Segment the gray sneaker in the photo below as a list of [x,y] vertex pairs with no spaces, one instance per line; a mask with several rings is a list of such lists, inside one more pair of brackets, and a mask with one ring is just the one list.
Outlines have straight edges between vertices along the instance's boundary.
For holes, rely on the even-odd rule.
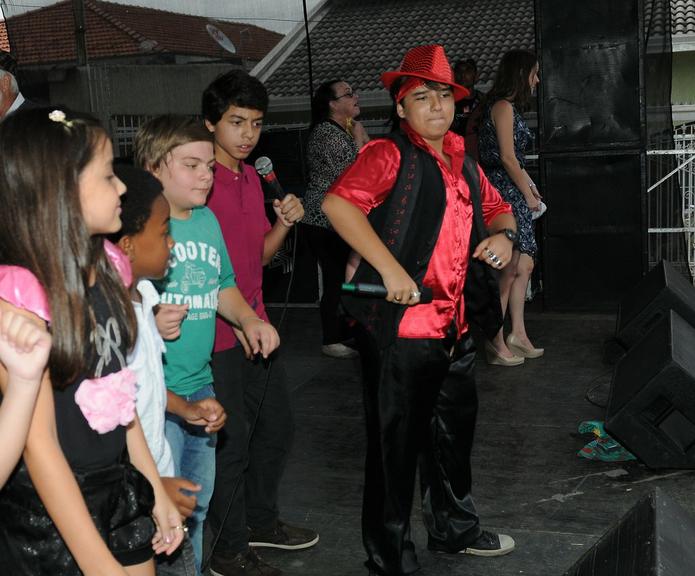
[[346,359],[354,358],[358,356],[358,352],[355,350],[341,343],[334,343],[336,344],[323,345],[321,349],[322,353],[327,356],[335,358]]
[[257,548],[265,547],[282,549],[287,550],[299,550],[309,548],[315,545],[319,540],[319,535],[314,531],[309,529],[292,526],[284,523],[278,519],[275,525],[267,529],[251,530],[249,540],[249,546]]
[[503,534],[497,534],[483,530],[480,536],[471,545],[460,551],[460,553],[480,556],[491,557],[504,555],[513,551],[515,547],[515,541],[510,536]]

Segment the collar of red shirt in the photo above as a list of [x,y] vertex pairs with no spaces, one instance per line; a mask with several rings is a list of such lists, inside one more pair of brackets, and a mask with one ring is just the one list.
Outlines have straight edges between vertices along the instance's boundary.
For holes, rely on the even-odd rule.
[[[449,130],[444,137],[442,151],[451,158],[452,172],[460,174],[462,170],[465,151],[464,139],[460,136]],[[442,160],[432,146],[425,141],[406,121],[402,120],[400,124],[401,129],[415,145],[421,148],[437,159],[441,166],[445,166]]]
[[249,179],[248,172],[252,168],[244,162],[240,162],[239,166],[240,172],[234,172],[222,164],[216,161],[215,164],[215,174],[216,178],[222,177],[223,179],[232,181],[241,178],[245,181]]

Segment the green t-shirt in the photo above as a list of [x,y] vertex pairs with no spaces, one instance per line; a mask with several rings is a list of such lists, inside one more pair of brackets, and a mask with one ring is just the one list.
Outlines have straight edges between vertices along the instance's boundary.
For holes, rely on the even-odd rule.
[[159,284],[161,304],[189,304],[188,314],[181,324],[181,336],[175,340],[166,342],[166,351],[164,355],[164,371],[167,388],[178,395],[186,396],[213,382],[210,364],[215,334],[215,324],[219,290],[236,286],[234,273],[217,219],[207,207],[194,208],[190,218],[185,220],[171,218],[170,232],[175,244],[171,252],[168,275]]

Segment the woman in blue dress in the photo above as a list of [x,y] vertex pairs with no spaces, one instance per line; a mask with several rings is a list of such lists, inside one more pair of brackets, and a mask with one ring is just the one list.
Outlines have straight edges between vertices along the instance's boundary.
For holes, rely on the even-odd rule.
[[538,74],[539,67],[537,59],[533,53],[522,50],[511,50],[503,56],[492,88],[487,97],[488,103],[484,112],[479,132],[479,144],[480,162],[488,179],[498,190],[505,201],[511,204],[518,228],[518,238],[515,244],[512,260],[503,270],[500,279],[500,291],[503,312],[508,309],[511,320],[511,331],[505,342],[503,328],[491,342],[486,343],[488,363],[505,366],[515,366],[523,363],[526,358],[536,358],[541,356],[545,350],[533,346],[526,332],[524,320],[524,312],[526,289],[533,270],[537,249],[534,233],[532,213],[541,209],[541,197],[535,184],[525,170],[525,152],[532,142],[533,136],[520,112],[529,102],[539,81]]

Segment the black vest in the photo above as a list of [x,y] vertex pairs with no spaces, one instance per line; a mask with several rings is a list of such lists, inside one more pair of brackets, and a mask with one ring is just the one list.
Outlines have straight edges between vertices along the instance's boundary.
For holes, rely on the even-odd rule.
[[[421,287],[439,233],[446,205],[446,193],[440,169],[435,159],[429,154],[415,145],[401,132],[395,132],[387,136],[398,146],[401,153],[401,162],[396,182],[390,194],[382,204],[372,210],[368,217],[372,226],[389,250],[416,283]],[[366,298],[343,294],[343,304],[349,314],[364,326],[375,338],[380,346],[387,346],[397,335],[398,327],[407,307],[390,303],[383,299]],[[378,284],[383,284],[382,276],[363,258],[351,281]]]
[[[418,286],[422,285],[440,230],[446,205],[446,190],[439,165],[432,156],[414,144],[401,132],[395,132],[387,136],[400,148],[401,162],[395,185],[385,201],[371,211],[368,217],[371,225],[389,250]],[[479,260],[470,259],[465,288],[466,316],[478,324],[489,338],[493,337],[503,322],[500,304],[497,272]],[[367,329],[382,348],[388,345],[397,337],[399,324],[407,307],[391,303],[381,298],[367,298],[345,294],[341,299],[347,312]],[[483,221],[477,166],[473,158],[465,157],[464,174],[469,187],[474,216],[469,246],[471,251],[487,234]],[[383,284],[382,276],[363,258],[350,282]]]

